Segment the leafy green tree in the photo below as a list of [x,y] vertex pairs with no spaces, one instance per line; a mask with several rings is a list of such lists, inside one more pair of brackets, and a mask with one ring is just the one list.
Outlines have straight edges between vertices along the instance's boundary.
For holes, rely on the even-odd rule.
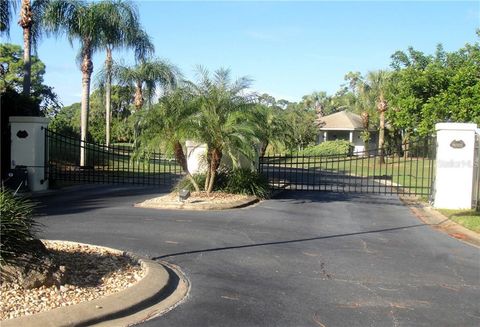
[[[21,93],[23,89],[24,64],[22,56],[22,50],[20,46],[6,43],[8,44],[0,44],[0,64],[2,68],[2,73],[0,76],[0,92],[4,93],[6,89],[11,89],[18,93]],[[40,114],[40,110],[45,111],[49,108],[57,108],[59,105],[58,97],[54,92],[52,87],[45,85],[43,77],[45,73],[45,64],[37,57],[32,55],[31,62],[31,69],[32,73],[31,86],[31,95],[33,102],[37,103],[37,110],[36,115]]]
[[392,56],[392,65],[394,69],[388,100],[393,110],[389,110],[388,117],[394,127],[402,132],[404,145],[408,143],[409,138],[413,135],[425,136],[433,132],[435,124],[442,121],[465,122],[480,122],[479,92],[480,88],[480,48],[479,43],[466,45],[458,51],[447,53],[440,44],[434,55],[428,55],[409,47],[406,52],[398,51]]
[[286,139],[287,147],[290,151],[296,150],[299,151],[310,144],[314,144],[318,135],[318,128],[316,122],[316,115],[315,111],[304,107],[303,105],[290,103],[290,105],[284,110],[284,118],[290,126],[290,132]]

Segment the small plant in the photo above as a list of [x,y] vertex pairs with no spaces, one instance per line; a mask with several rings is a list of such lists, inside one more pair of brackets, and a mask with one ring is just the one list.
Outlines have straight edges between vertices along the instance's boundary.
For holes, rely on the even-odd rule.
[[[267,198],[269,194],[269,189],[268,182],[264,176],[257,172],[246,169],[232,169],[222,168],[218,172],[214,187],[214,191],[218,191],[235,194],[253,195],[262,198]],[[190,191],[194,191],[194,187],[188,178],[184,177],[177,184],[174,188],[174,191],[178,191],[182,189],[186,189]],[[205,174],[202,173],[193,175],[193,177],[202,190],[206,179]]]
[[300,155],[311,156],[319,156],[340,155],[346,155],[344,156],[352,155],[353,151],[353,147],[348,141],[344,140],[336,140],[332,141],[326,141],[314,146],[310,146],[301,151]]
[[34,204],[29,200],[17,197],[10,191],[2,187],[0,190],[0,263],[2,266],[6,264],[15,264],[27,256],[34,257],[38,254],[33,244],[35,240],[35,233],[39,225],[33,218],[33,212]]
[[256,196],[260,198],[267,198],[269,195],[269,188],[267,179],[261,174],[255,171],[251,171],[250,169],[244,169],[241,168],[237,169],[233,169],[227,172],[226,177],[226,184],[221,190],[228,193],[239,194],[252,195]]

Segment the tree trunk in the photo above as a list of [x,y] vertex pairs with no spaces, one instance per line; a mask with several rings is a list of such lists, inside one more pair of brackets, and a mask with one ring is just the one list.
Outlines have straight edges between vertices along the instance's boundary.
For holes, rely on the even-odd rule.
[[381,94],[377,105],[377,109],[378,109],[380,118],[379,135],[379,161],[381,164],[385,163],[385,150],[384,145],[385,147],[385,114],[387,106],[387,104],[385,100]]
[[24,73],[23,82],[23,94],[26,96],[30,96],[31,82],[31,29],[33,22],[30,0],[22,0],[20,16],[19,25],[23,28],[23,33],[24,49],[23,56],[24,64],[23,69]]
[[263,142],[260,149],[260,153],[259,155],[260,157],[264,157],[264,156],[266,152],[267,146],[268,148],[269,142],[267,141],[266,140],[264,144]]
[[93,64],[91,59],[92,55],[92,51],[88,40],[84,41],[82,53],[82,63],[81,67],[82,75],[82,90],[81,113],[81,137],[80,160],[80,166],[85,166],[87,162],[86,150],[86,146],[88,131],[89,98],[90,88],[91,75],[93,71]]
[[105,63],[106,70],[105,101],[105,106],[106,128],[106,145],[108,146],[110,145],[111,115],[111,92],[112,70],[112,52],[111,48],[107,47],[107,55]]
[[212,158],[212,151],[210,146],[208,146],[207,149],[206,160],[207,158],[207,169],[205,183],[204,187],[204,191],[207,191],[209,187],[210,183],[211,174]]
[[208,184],[207,194],[209,194],[213,191],[213,187],[214,187],[217,169],[219,168],[222,157],[222,151],[219,149],[215,148],[212,152],[211,165],[210,169],[211,169],[210,175],[209,186]]
[[200,191],[199,187],[197,183],[189,172],[188,167],[187,161],[182,147],[179,141],[178,140],[174,142],[174,150],[175,156],[177,163],[181,166],[187,177],[189,179],[193,186],[196,192]]
[[402,142],[403,146],[403,155],[404,159],[408,159],[409,155],[409,144],[410,134],[409,132],[405,132]]
[[143,106],[144,101],[143,97],[142,86],[142,81],[137,81],[136,83],[136,87],[134,99],[134,104],[137,111],[141,110]]

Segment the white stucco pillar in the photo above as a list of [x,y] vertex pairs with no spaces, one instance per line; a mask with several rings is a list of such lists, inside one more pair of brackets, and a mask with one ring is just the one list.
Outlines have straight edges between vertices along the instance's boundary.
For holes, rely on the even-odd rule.
[[327,137],[328,136],[327,131],[324,131],[323,136],[323,140],[324,142],[328,140]]
[[207,168],[206,158],[207,148],[206,144],[200,144],[196,142],[187,140],[186,143],[186,147],[187,165],[188,169],[191,174],[204,173],[206,172]]
[[11,128],[11,160],[10,167],[15,169],[15,166],[26,166],[28,173],[28,186],[31,191],[40,191],[48,189],[48,182],[45,178],[45,157],[46,153],[45,144],[45,129],[48,124],[48,119],[44,117],[16,116],[12,116],[9,121]]
[[353,131],[350,131],[349,134],[349,142],[353,144]]
[[440,123],[436,124],[437,138],[437,150],[436,169],[434,193],[434,206],[438,208],[455,209],[466,209],[472,207],[472,199],[474,168],[475,136],[476,124],[454,123]]

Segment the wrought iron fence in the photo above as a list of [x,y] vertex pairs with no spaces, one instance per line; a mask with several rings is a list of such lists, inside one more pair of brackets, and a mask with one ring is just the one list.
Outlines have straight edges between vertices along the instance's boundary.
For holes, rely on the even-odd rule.
[[267,178],[273,188],[287,188],[293,190],[310,190],[344,192],[404,194],[428,196],[431,194],[434,175],[436,143],[434,139],[431,138],[408,144],[404,144],[403,148],[393,147],[385,149],[383,156],[378,154],[378,149],[370,149],[369,151],[352,154],[320,156],[311,156],[299,154],[290,154],[266,156],[260,158],[259,169]]
[[[112,183],[154,185],[173,185],[183,174],[182,169],[173,158],[157,152],[141,154],[136,153],[132,147],[120,145],[112,145],[108,146],[101,144],[90,142],[81,143],[79,138],[62,135],[47,129],[45,139],[47,152],[46,159],[46,178],[52,181],[65,181],[91,183]],[[86,162],[84,166],[80,166],[80,152],[82,148],[86,151]]]

